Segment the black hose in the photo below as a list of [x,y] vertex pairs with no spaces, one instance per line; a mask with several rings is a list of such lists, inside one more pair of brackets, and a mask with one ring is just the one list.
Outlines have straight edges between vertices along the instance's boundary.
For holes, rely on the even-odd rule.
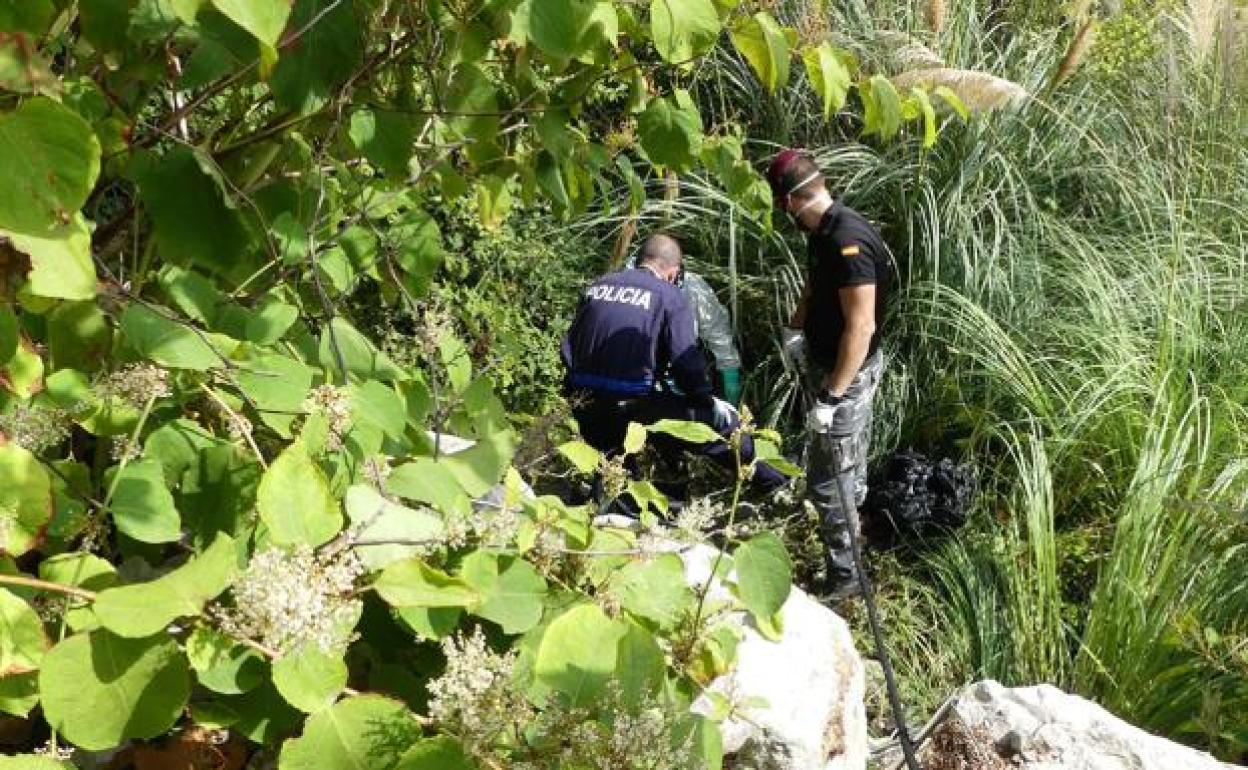
[[888,698],[898,729],[898,737],[908,770],[922,770],[915,753],[915,748],[910,738],[894,673],[884,640],[872,584],[868,575],[859,540],[859,515],[852,494],[847,493],[845,486],[845,471],[840,442],[835,440],[830,433],[824,432],[819,435],[828,442],[836,476],[836,486],[842,507],[847,517],[851,549],[864,601],[867,607],[869,621],[877,654],[884,674]]

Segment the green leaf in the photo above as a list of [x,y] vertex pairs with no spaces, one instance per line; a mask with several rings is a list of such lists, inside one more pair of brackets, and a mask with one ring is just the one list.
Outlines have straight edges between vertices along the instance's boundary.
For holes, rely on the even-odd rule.
[[441,234],[436,221],[423,210],[414,209],[408,211],[389,229],[388,234],[396,242],[393,257],[404,273],[404,284],[409,292],[416,298],[422,297],[428,292],[434,276],[444,259]]
[[859,92],[864,102],[864,135],[878,135],[882,141],[888,141],[895,137],[902,123],[902,108],[900,98],[895,88],[887,78],[881,75],[873,75],[869,80],[859,86]]
[[349,388],[352,407],[352,419],[354,424],[370,424],[382,431],[386,437],[396,441],[402,441],[406,427],[406,405],[393,386],[370,380],[359,385],[353,385]]
[[581,604],[565,612],[553,620],[542,636],[534,667],[535,676],[543,684],[567,696],[572,706],[583,706],[593,703],[614,675],[617,662],[619,641],[627,632],[627,625],[609,619],[599,607],[593,604]]
[[[59,584],[75,586],[98,592],[114,586],[118,579],[115,568],[105,560],[87,553],[75,552],[56,555],[42,562],[39,567],[39,575],[41,579]],[[80,598],[71,601],[65,617],[68,626],[74,631],[92,630],[100,625],[90,604]]]
[[7,386],[12,393],[20,398],[25,399],[32,397],[37,393],[44,382],[45,367],[42,359],[38,352],[30,344],[20,343],[4,370],[0,373],[7,375]]
[[293,423],[304,410],[303,405],[312,384],[314,370],[296,359],[277,354],[264,354],[248,362],[235,373],[235,379],[243,392],[255,403],[262,421],[284,437],[290,437]]
[[197,683],[217,693],[229,695],[241,694],[253,690],[263,682],[267,666],[265,658],[257,651],[241,644],[227,635],[203,625],[196,627],[186,642],[186,651],[190,664],[197,673]]
[[253,245],[237,211],[228,204],[225,192],[218,178],[208,175],[191,149],[178,147],[161,156],[141,155],[136,159],[134,173],[145,213],[152,219],[156,246],[164,259],[192,262],[206,269],[226,274],[249,272]]
[[107,589],[97,595],[93,608],[101,623],[112,632],[124,637],[139,638],[158,633],[179,617],[200,614],[205,604],[226,589],[237,569],[237,557],[234,542],[228,535],[221,534],[206,551],[175,570],[153,581]]
[[171,493],[166,484],[160,462],[152,459],[142,459],[129,463],[119,470],[110,468],[109,480],[116,476],[115,488],[110,507],[116,527],[126,535],[142,542],[153,543],[174,542],[181,536],[181,520]]
[[376,167],[388,175],[406,180],[408,174],[408,162],[411,157],[415,133],[415,128],[411,120],[402,114],[391,110],[362,108],[351,114],[349,136],[355,147]]
[[17,351],[19,339],[18,321],[12,305],[4,302],[0,307],[0,366],[7,364]]
[[51,645],[41,620],[31,605],[8,590],[0,589],[0,678],[36,671],[44,654]]
[[641,145],[652,163],[681,171],[690,168],[700,152],[702,139],[702,123],[700,114],[686,92],[678,90],[675,96],[652,99],[638,120],[638,132]]
[[471,553],[463,560],[459,575],[478,595],[478,600],[468,608],[471,613],[496,623],[508,634],[521,634],[536,626],[541,619],[547,588],[546,582],[534,567],[522,559],[515,557],[501,557],[479,550]]
[[97,751],[115,747],[127,740],[153,738],[165,732],[176,722],[189,697],[190,681],[186,661],[175,640],[163,634],[143,639],[125,639],[101,629],[90,633],[73,635],[53,647],[44,657],[39,678],[39,685],[45,716],[50,725],[72,743],[83,749]]
[[709,443],[723,440],[722,436],[712,428],[704,423],[692,421],[663,419],[647,427],[652,432],[663,433],[684,441],[697,444]]
[[75,213],[69,223],[39,236],[28,235],[0,230],[0,238],[8,238],[15,249],[27,255],[31,264],[26,291],[40,297],[74,300],[90,300],[96,296],[96,274],[91,255],[90,235],[82,216]]
[[748,62],[768,92],[774,94],[778,89],[787,85],[789,77],[790,45],[785,31],[770,14],[760,11],[752,17],[743,19],[731,28],[730,36],[735,47]]
[[261,520],[265,523],[274,542],[283,545],[299,545],[318,546],[332,539],[342,527],[342,516],[330,492],[328,481],[320,469],[309,457],[302,442],[295,442],[286,448],[264,473],[258,488],[256,503]]
[[0,757],[0,770],[75,770],[75,766],[69,763],[38,755],[17,755],[10,757]]
[[625,454],[634,454],[641,451],[645,445],[647,437],[647,427],[635,422],[630,422],[626,430],[626,434],[623,446]]
[[918,105],[923,123],[923,138],[922,145],[924,149],[930,149],[935,145],[937,136],[937,120],[934,108],[926,92],[920,88],[911,88],[909,99]]
[[934,90],[934,94],[939,97],[964,121],[970,120],[970,112],[961,98],[949,86],[939,85]]
[[617,676],[624,702],[628,707],[635,707],[643,703],[646,698],[656,695],[663,685],[666,672],[665,654],[653,634],[632,621],[625,623],[626,632],[620,639],[616,666]]
[[348,372],[355,374],[365,380],[372,379],[391,381],[407,379],[407,374],[343,318],[335,317],[329,326],[322,331],[318,352],[319,363],[332,371],[338,371],[338,361],[333,349],[330,331],[331,327]]
[[445,462],[421,457],[394,469],[384,483],[386,491],[414,501],[425,503],[445,513],[467,513],[470,501],[451,469]]
[[651,37],[660,56],[669,63],[682,63],[704,54],[714,46],[721,28],[720,16],[711,0],[651,0],[650,9]]
[[273,344],[282,338],[298,318],[298,310],[295,306],[274,298],[269,297],[264,299],[254,313],[249,315],[245,329],[245,336],[248,341],[262,345]]
[[164,310],[162,315],[151,308],[136,303],[126,307],[121,316],[121,328],[129,344],[144,357],[171,368],[178,368],[202,371],[222,367],[222,356],[228,355],[234,346],[233,341],[221,335],[202,332],[198,333],[188,326],[165,317],[173,313]]
[[569,460],[577,470],[583,473],[591,473],[597,468],[601,455],[595,448],[583,441],[575,440],[563,443],[557,447],[557,451]]
[[75,112],[45,97],[25,99],[15,111],[0,116],[0,229],[26,234],[45,237],[54,229],[70,223],[85,202],[99,175],[101,149],[95,133],[89,124]]
[[595,0],[534,0],[528,7],[528,38],[545,53],[557,59],[573,59],[585,54],[594,41],[591,31],[597,4]]
[[[112,334],[111,325],[97,303],[92,301],[60,303],[48,316],[48,346],[53,369],[75,368],[90,371],[98,369],[106,359],[106,354],[111,350]],[[0,363],[4,362],[3,342],[0,342]],[[0,327],[4,323],[0,314]]]
[[269,84],[278,106],[303,115],[310,115],[326,105],[340,85],[354,73],[360,63],[362,50],[362,27],[356,11],[357,2],[353,0],[296,0],[289,24],[290,29],[305,31],[297,41],[281,50],[281,58],[270,77]]
[[851,74],[831,43],[825,42],[817,46],[806,49],[801,53],[809,80],[822,101],[824,119],[827,120],[844,106],[848,89],[851,83]]
[[470,760],[459,741],[449,736],[438,736],[419,741],[404,754],[395,770],[477,770],[477,764]]
[[0,713],[8,714],[19,717],[25,718],[39,702],[38,683],[38,675],[36,671],[26,674],[0,677]]
[[432,608],[412,607],[397,607],[394,614],[421,639],[439,640],[451,634],[456,628],[463,613],[463,609],[458,607],[436,607]]
[[413,557],[421,551],[420,541],[439,542],[444,538],[445,528],[441,519],[427,510],[414,510],[398,504],[384,497],[369,485],[355,485],[346,490],[345,507],[352,524],[356,529],[356,541],[363,543],[373,540],[407,540],[414,544],[358,545],[354,549],[364,565],[371,570],[378,570],[394,562]]
[[287,20],[291,12],[291,0],[211,0],[214,7],[232,21],[269,47],[275,46],[285,28]]
[[52,488],[47,472],[33,455],[22,447],[11,443],[0,446],[0,552],[16,557],[24,554],[34,546],[42,529],[51,517],[53,503]]
[[678,555],[672,554],[663,554],[651,560],[630,562],[612,577],[608,587],[610,594],[618,599],[623,608],[640,617],[654,622],[662,628],[672,628],[684,612],[692,606],[694,594],[686,582],[683,563]]
[[415,558],[393,563],[386,567],[373,585],[379,595],[393,606],[434,608],[439,607],[469,607],[479,601],[478,593],[463,580],[449,575],[428,565],[420,559]]
[[758,619],[765,621],[776,615],[787,600],[792,584],[792,566],[787,551],[778,536],[770,532],[763,532],[738,547],[733,554],[737,579],[737,592],[746,608]]
[[346,699],[313,715],[308,719],[302,736],[283,745],[278,764],[279,770],[390,770],[397,765],[401,756],[421,738],[421,728],[411,712],[400,702],[376,695],[361,695]]
[[0,5],[0,32],[22,32],[34,35],[41,35],[46,31],[58,12],[51,0],[4,0]]
[[272,665],[273,684],[281,695],[293,706],[307,713],[315,713],[330,707],[346,685],[348,678],[348,669],[341,655],[330,655],[314,644],[304,644],[298,649],[274,661]]

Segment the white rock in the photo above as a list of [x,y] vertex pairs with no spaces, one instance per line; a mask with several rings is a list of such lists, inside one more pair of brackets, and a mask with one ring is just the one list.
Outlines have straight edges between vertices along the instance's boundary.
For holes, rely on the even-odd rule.
[[[709,689],[739,703],[748,698],[763,698],[767,705],[747,709],[742,715],[731,716],[721,724],[725,753],[733,757],[730,766],[736,770],[864,770],[867,759],[867,728],[864,701],[864,669],[845,621],[795,587],[782,609],[783,633],[779,641],[768,640],[758,632],[744,612],[732,613],[733,622],[739,623],[745,636],[737,648],[736,668],[712,682]],[[698,546],[681,551],[689,584],[703,586],[712,569],[717,551],[707,546]],[[708,595],[708,601],[731,596],[727,587],[715,580]],[[711,713],[711,702],[705,695],[693,704],[697,713]]]
[[983,681],[969,686],[960,694],[952,710],[968,728],[983,727],[997,745],[1016,755],[1015,766],[1029,770],[1226,770],[1238,767],[1220,762],[1209,755],[1150,734],[1116,717],[1097,704],[1047,685],[1007,688],[994,681]]

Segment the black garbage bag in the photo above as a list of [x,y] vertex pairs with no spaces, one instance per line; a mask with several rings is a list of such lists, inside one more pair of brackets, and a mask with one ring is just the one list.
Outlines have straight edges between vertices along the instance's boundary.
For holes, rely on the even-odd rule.
[[958,528],[967,522],[975,488],[975,478],[969,467],[945,458],[936,461],[921,453],[908,449],[897,453],[886,464],[883,475],[872,480],[863,508],[864,517],[875,539],[882,534],[904,537],[908,535],[927,535]]

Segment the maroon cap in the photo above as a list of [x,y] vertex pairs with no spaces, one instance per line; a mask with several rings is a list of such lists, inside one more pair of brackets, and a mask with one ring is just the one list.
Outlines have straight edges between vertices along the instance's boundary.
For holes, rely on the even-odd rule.
[[799,151],[794,149],[785,149],[775,156],[767,171],[767,178],[774,195],[778,196],[784,194],[780,189],[784,175],[788,169],[800,156]]

